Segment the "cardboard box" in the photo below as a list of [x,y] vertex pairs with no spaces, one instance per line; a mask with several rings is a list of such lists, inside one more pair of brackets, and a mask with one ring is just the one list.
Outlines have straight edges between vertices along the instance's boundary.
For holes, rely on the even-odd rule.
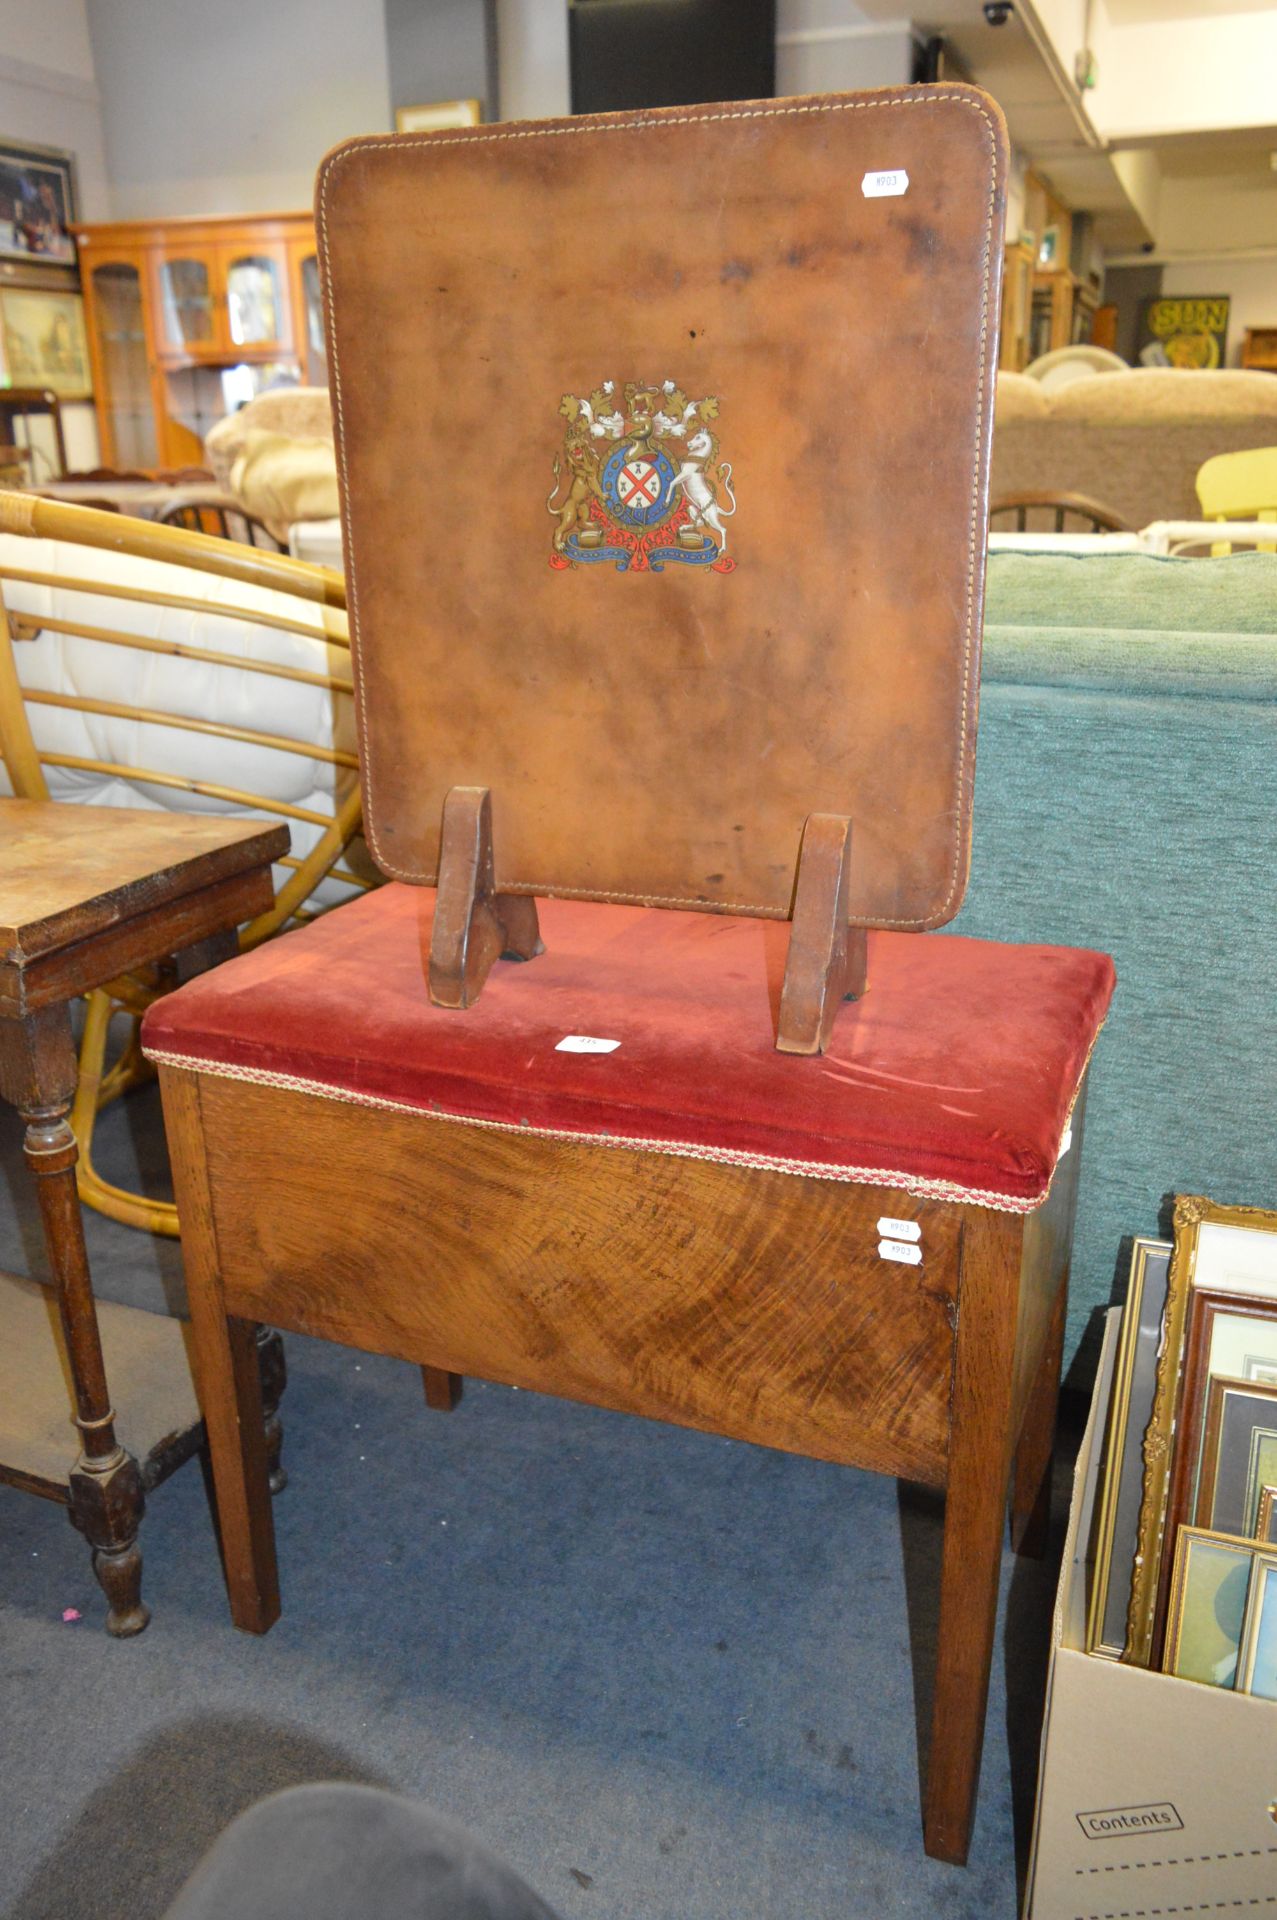
[[1144,1920],[1236,1912],[1277,1915],[1277,1704],[1088,1656],[1084,1651],[1088,1546],[1120,1314],[1110,1312],[1096,1391],[1075,1474],[1073,1503],[1054,1620],[1035,1825],[1025,1920]]

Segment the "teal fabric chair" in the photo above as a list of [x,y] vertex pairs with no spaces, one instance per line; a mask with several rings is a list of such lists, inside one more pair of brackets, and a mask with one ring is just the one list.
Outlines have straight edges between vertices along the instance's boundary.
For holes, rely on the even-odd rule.
[[1098,1310],[1125,1287],[1118,1252],[1123,1237],[1164,1227],[1167,1194],[1198,1191],[1225,1202],[1277,1205],[1277,555],[1250,553],[1215,559],[1007,554],[990,556],[970,886],[954,931],[985,937],[1092,946],[1115,956],[1119,988],[1093,1064],[1074,1251],[1067,1364],[1075,1384],[1087,1383]]

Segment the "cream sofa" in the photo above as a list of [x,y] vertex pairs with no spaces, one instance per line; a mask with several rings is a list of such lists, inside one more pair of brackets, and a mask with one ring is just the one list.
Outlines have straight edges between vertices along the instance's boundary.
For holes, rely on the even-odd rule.
[[1157,520],[1199,518],[1194,475],[1206,459],[1216,454],[1277,443],[1277,377],[1268,373],[1234,370],[1213,372],[1139,369],[1078,380],[1052,392],[1024,374],[1001,373],[997,381],[991,498],[1019,497],[1027,493],[1081,493],[1101,502],[1137,529]]

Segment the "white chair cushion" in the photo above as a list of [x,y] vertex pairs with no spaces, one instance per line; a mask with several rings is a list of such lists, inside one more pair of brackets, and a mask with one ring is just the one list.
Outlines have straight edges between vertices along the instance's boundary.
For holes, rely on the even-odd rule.
[[[348,681],[351,662],[347,648],[219,611],[230,606],[323,627],[324,611],[298,598],[192,569],[62,542],[0,534],[0,581],[8,613],[41,628],[36,639],[13,644],[22,688],[78,696],[276,735],[301,745],[355,749],[352,701],[343,693],[230,665],[143,650],[51,630],[43,623],[56,620],[328,674]],[[136,719],[103,715],[29,702],[26,710],[37,749],[170,774],[254,794],[330,816],[357,774],[312,755]],[[117,776],[46,765],[45,774],[52,799],[214,814],[270,814],[225,798],[149,782],[132,772]],[[145,590],[199,604],[176,608],[74,586],[78,580]],[[323,830],[313,823],[289,820],[293,855],[304,858]],[[327,879],[312,904],[333,905],[356,891],[347,883]],[[49,585],[14,579],[9,570],[48,577]],[[0,791],[12,791],[0,762]],[[288,871],[276,868],[277,887]]]

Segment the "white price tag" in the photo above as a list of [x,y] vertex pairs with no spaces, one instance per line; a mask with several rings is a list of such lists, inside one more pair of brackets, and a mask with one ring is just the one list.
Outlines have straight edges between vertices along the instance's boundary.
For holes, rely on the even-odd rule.
[[622,1044],[619,1040],[580,1035],[568,1035],[557,1043],[554,1050],[580,1054],[607,1054],[616,1050]]
[[915,1220],[890,1217],[883,1217],[878,1220],[877,1227],[880,1237],[904,1241],[919,1241],[921,1236],[921,1227]]
[[1073,1133],[1070,1123],[1066,1128],[1061,1142],[1057,1159],[1057,1163],[1064,1158],[1073,1143]]
[[917,1265],[921,1264],[922,1258],[921,1250],[918,1244],[887,1238],[879,1240],[878,1251],[880,1258],[904,1264]]
[[907,190],[909,183],[907,171],[901,169],[881,172],[867,172],[862,178],[862,195],[867,198],[902,196]]

